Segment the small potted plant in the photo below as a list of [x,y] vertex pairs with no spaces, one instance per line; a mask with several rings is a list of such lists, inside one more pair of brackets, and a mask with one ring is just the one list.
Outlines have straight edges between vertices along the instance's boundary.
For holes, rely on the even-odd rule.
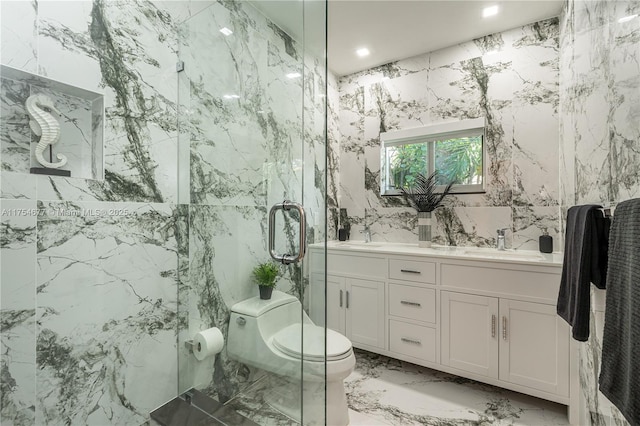
[[270,299],[274,287],[279,274],[279,266],[272,262],[264,262],[266,263],[261,263],[253,269],[252,276],[256,284],[258,284],[260,293],[260,298],[266,300]]

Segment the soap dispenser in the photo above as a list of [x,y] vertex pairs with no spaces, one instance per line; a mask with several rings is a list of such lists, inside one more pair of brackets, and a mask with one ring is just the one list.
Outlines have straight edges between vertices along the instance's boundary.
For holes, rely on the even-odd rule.
[[553,239],[548,233],[546,228],[543,232],[543,235],[539,237],[539,248],[540,252],[545,253],[552,253],[553,251]]

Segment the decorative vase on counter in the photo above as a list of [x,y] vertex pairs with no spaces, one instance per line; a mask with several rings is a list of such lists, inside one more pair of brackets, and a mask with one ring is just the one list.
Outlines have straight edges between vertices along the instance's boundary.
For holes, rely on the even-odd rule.
[[[446,186],[437,185],[437,178],[438,174],[437,171],[428,176],[419,173],[414,176],[414,181],[412,185],[406,188],[399,188],[402,194],[410,206],[416,209],[418,213],[418,221],[419,247],[431,248],[432,242],[432,229],[431,222],[432,212],[441,206],[441,202],[449,193],[454,185],[454,181],[449,182]],[[441,193],[436,190],[441,188]]]
[[432,246],[432,233],[431,222],[432,212],[418,212],[418,231],[419,247],[427,248]]

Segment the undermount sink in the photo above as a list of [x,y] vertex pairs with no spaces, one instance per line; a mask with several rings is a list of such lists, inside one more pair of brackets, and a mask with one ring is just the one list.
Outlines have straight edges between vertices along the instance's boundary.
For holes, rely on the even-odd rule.
[[477,256],[490,257],[510,259],[519,260],[543,260],[544,258],[541,254],[531,253],[522,253],[512,250],[504,250],[490,249],[468,249],[463,252],[465,254]]

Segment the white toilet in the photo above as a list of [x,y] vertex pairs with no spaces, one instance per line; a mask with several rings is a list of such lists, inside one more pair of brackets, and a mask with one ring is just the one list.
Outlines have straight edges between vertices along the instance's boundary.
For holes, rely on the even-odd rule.
[[350,424],[343,380],[355,369],[355,359],[351,343],[346,337],[330,329],[326,329],[326,372],[325,367],[325,329],[314,324],[304,312],[298,299],[279,291],[273,291],[272,298],[266,301],[256,297],[237,303],[232,307],[227,342],[227,352],[230,358],[277,375],[280,381],[287,381],[281,386],[276,386],[267,393],[267,402],[275,408],[300,422],[300,378],[302,378],[304,424],[325,424],[325,402],[324,397],[326,376],[326,425],[342,426]]

